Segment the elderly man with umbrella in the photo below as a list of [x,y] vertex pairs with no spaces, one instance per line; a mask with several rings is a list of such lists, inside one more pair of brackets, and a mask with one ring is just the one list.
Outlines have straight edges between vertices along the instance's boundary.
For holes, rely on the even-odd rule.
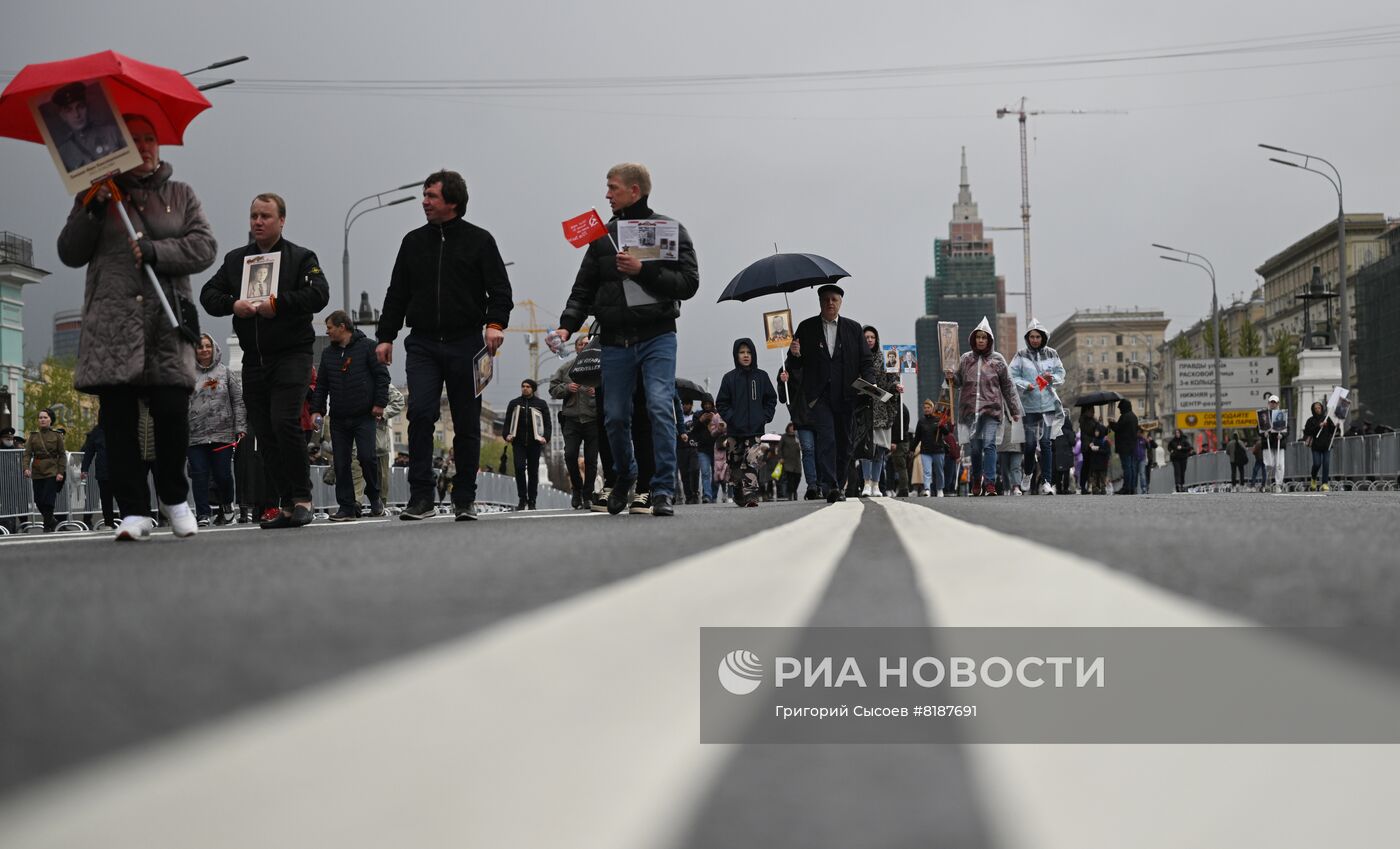
[[854,419],[858,395],[852,384],[858,377],[873,383],[877,367],[873,352],[865,343],[861,324],[840,315],[845,290],[829,282],[817,289],[821,313],[800,322],[789,349],[785,367],[802,373],[802,389],[808,404],[809,420],[815,435],[816,463],[819,485],[829,503],[844,499],[845,478],[850,473]]

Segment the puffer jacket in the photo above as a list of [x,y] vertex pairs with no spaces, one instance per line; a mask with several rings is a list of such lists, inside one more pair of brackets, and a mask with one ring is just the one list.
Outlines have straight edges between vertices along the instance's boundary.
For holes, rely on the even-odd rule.
[[[954,375],[954,384],[959,390],[959,422],[971,426],[979,415],[985,414],[998,421],[1002,420],[1003,407],[1008,407],[1013,417],[1020,417],[1019,399],[1010,378],[1006,361],[995,349],[995,336],[985,316],[967,340],[970,350],[962,355]],[[990,339],[987,352],[980,355],[974,348],[972,338],[978,330],[987,333]]]
[[374,407],[386,408],[389,400],[388,392],[390,380],[388,367],[380,362],[375,352],[375,343],[360,330],[355,330],[346,347],[330,344],[323,350],[315,387],[308,395],[308,404],[312,413],[324,413],[328,395],[330,406],[329,413],[332,419],[346,420],[370,414]]
[[25,444],[23,458],[24,468],[30,470],[32,478],[42,480],[55,478],[59,474],[67,475],[67,453],[65,447],[65,435],[63,431],[50,428],[31,432]]
[[203,334],[213,345],[213,357],[209,368],[200,367],[196,361],[198,379],[189,403],[189,445],[226,444],[236,441],[237,435],[247,431],[245,407],[242,398],[241,380],[222,363],[222,349],[209,334]]
[[[761,436],[774,415],[777,403],[777,392],[768,374],[763,370],[756,367],[756,347],[750,338],[736,339],[733,346],[734,369],[724,375],[715,402],[716,410],[727,424],[729,436],[739,438]],[[754,354],[750,366],[744,368],[738,364],[739,348],[744,345]]]
[[[1056,350],[1048,345],[1049,332],[1037,319],[1032,319],[1025,335],[1026,347],[1018,351],[1009,366],[1011,379],[1018,391],[1022,410],[1026,413],[1059,413],[1064,409],[1054,387],[1065,384],[1066,371]],[[1030,347],[1029,334],[1033,331],[1039,331],[1047,342],[1039,348]],[[1042,376],[1050,382],[1042,389],[1036,380]]]
[[618,220],[674,220],[650,210],[647,197],[643,196],[638,202],[618,213],[607,225],[613,240],[598,239],[588,246],[559,324],[575,334],[591,313],[602,323],[600,338],[603,345],[622,345],[646,340],[675,330],[681,302],[695,296],[699,286],[698,262],[692,241],[684,225],[679,226],[678,260],[644,261],[636,278],[626,278],[617,270],[615,245]]
[[[108,386],[166,386],[192,389],[195,383],[194,349],[168,321],[143,270],[135,266],[126,231],[112,202],[84,207],[79,196],[57,241],[60,260],[69,267],[87,267],[82,315],[83,335],[75,370],[74,387],[89,392]],[[189,276],[206,270],[216,258],[217,243],[199,202],[189,185],[171,179],[172,167],[163,162],[155,172],[143,178],[127,172],[116,179],[133,225],[142,236],[143,256],[169,290],[192,300]]]

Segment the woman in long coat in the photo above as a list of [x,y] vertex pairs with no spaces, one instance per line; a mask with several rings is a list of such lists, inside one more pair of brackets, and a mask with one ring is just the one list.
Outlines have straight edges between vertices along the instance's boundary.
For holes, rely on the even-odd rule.
[[[141,116],[126,115],[125,119],[143,163],[115,180],[123,195],[119,202],[102,189],[89,199],[79,196],[58,239],[59,258],[69,267],[87,267],[82,317],[83,335],[75,371],[75,388],[100,397],[99,420],[106,434],[110,479],[122,518],[116,530],[116,540],[145,540],[154,524],[147,514],[149,504],[138,436],[138,401],[145,400],[154,422],[156,449],[156,492],[176,536],[190,536],[198,527],[188,506],[185,462],[188,439],[188,401],[195,382],[194,340],[169,324],[142,266],[152,267],[175,311],[192,326],[196,321],[188,276],[209,269],[216,256],[217,245],[198,199],[188,185],[171,179],[172,167],[160,160],[160,147],[152,123]],[[114,203],[123,202],[139,238],[130,240]]]

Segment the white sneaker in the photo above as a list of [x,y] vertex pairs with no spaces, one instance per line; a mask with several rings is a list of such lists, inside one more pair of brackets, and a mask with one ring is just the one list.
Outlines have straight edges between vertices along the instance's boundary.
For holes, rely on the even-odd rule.
[[1054,495],[1055,493],[1054,488],[1047,482],[1042,482],[1040,490],[1040,495]]
[[945,492],[942,490],[938,490],[936,496],[936,497],[941,498],[945,497]]
[[866,481],[863,486],[861,497],[872,497],[872,484],[868,481]]
[[1020,487],[1013,487],[1011,494],[1013,496],[1021,496],[1023,493]]
[[127,516],[122,518],[116,527],[114,537],[115,541],[142,541],[148,539],[152,530],[155,526],[154,520],[146,516]]
[[198,528],[197,520],[186,502],[172,505],[161,504],[161,512],[169,519],[174,536],[184,538],[196,535]]

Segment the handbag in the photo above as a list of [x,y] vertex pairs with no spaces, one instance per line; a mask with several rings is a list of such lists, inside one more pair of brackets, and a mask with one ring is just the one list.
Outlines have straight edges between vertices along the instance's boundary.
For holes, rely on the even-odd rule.
[[568,375],[572,382],[584,387],[597,387],[601,385],[601,342],[596,336],[579,352],[569,370]]

